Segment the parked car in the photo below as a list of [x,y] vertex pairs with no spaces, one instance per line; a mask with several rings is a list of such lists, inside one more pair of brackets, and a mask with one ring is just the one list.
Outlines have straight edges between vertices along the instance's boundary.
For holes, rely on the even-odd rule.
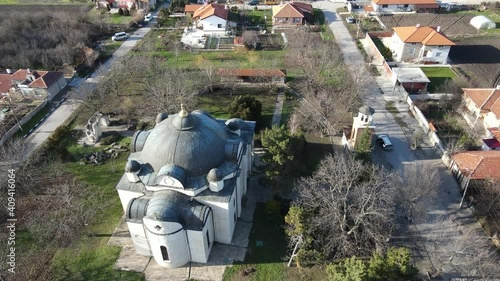
[[377,143],[383,148],[381,149],[388,150],[392,150],[393,146],[392,143],[387,135],[379,135],[377,139]]
[[145,14],[144,21],[147,23],[151,21],[153,17],[151,13],[148,13],[146,16]]
[[123,32],[118,32],[113,35],[111,39],[114,41],[123,41],[127,39],[129,37],[127,33]]
[[253,0],[245,2],[246,5],[253,6],[259,5],[259,1],[257,0]]
[[346,20],[348,23],[356,23],[356,18],[351,17],[347,17]]

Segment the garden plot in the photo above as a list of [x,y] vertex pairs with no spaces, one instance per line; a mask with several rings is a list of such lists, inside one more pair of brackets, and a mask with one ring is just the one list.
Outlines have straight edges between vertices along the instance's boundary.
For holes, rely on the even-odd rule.
[[455,40],[456,46],[453,46],[449,54],[449,58],[452,63],[457,65],[472,81],[475,87],[494,87],[500,83],[500,49],[500,37],[473,37],[471,38],[464,38]]
[[418,23],[422,26],[440,26],[443,31],[447,36],[468,35],[475,35],[479,33],[473,26],[469,24],[470,21],[474,15],[446,14],[410,14],[406,15],[383,15],[379,18],[390,31],[393,27],[410,26],[416,26]]

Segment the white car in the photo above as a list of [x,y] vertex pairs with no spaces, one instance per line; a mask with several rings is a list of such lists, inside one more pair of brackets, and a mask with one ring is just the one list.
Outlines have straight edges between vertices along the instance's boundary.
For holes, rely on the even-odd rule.
[[123,32],[118,32],[113,35],[111,39],[114,41],[123,41],[127,39],[129,37],[127,33]]
[[145,22],[149,22],[151,21],[153,17],[151,13],[147,13],[149,14],[145,15],[144,20]]
[[356,23],[356,18],[351,17],[347,17],[346,20],[348,23]]

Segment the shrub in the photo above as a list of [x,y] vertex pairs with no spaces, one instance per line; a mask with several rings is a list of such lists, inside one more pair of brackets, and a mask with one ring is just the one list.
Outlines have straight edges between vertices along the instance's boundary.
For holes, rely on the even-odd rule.
[[126,16],[130,16],[130,11],[128,9],[124,9],[123,11],[123,15]]
[[259,122],[261,118],[262,110],[262,103],[254,97],[248,96],[243,97],[241,96],[237,96],[230,105],[228,112],[232,118],[240,118],[246,120],[255,121]]
[[103,145],[109,145],[119,140],[120,135],[116,133],[114,133],[110,135],[101,139],[100,144]]
[[118,13],[121,17],[124,13],[123,9],[121,8],[119,8]]

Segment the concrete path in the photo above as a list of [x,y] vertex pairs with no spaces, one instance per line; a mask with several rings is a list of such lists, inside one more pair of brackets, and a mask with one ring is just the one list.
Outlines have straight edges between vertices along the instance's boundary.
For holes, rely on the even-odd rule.
[[282,113],[284,98],[284,90],[282,89],[281,88],[277,94],[275,105],[275,109],[274,109],[272,121],[272,126],[281,126]]
[[[389,135],[394,145],[393,152],[382,151],[377,148],[374,153],[374,161],[383,164],[395,170],[401,170],[405,164],[419,160],[422,156],[421,152],[411,151],[408,139],[419,125],[410,112],[407,104],[386,76],[374,77],[367,70],[363,57],[359,51],[336,11],[340,5],[325,1],[313,2],[314,7],[322,9],[338,44],[341,49],[346,64],[353,77],[364,77],[360,82],[363,90],[362,99],[363,103],[372,107],[376,110],[374,117],[375,132]],[[466,262],[457,257],[453,261],[453,266],[447,261],[437,258],[436,251],[441,256],[451,257],[460,255],[454,246],[458,238],[467,231],[481,229],[469,209],[457,209],[461,196],[455,179],[436,155],[433,149],[429,147],[430,153],[428,158],[438,158],[434,160],[429,160],[429,164],[434,165],[440,172],[443,182],[440,186],[436,186],[437,196],[431,202],[427,202],[427,215],[417,219],[410,225],[406,237],[397,241],[399,245],[403,245],[411,249],[414,260],[422,273],[431,272],[440,272],[441,276],[450,278],[459,277],[458,273],[461,262]],[[386,108],[388,102],[392,102],[399,111],[396,115],[400,124]],[[384,75],[383,68],[378,70]]]
[[[125,41],[121,45],[106,62],[99,67],[86,79],[76,79],[71,85],[75,87],[74,89],[64,102],[38,127],[25,140],[26,149],[27,153],[26,157],[38,149],[59,126],[63,125],[78,108],[88,93],[92,92],[100,81],[112,67],[115,64],[123,57],[127,55],[136,45],[139,41],[143,39],[151,29],[151,28],[147,26],[137,30],[131,34],[129,38]],[[163,5],[167,8],[169,5],[169,1]],[[149,25],[153,26],[155,22],[155,18]],[[153,16],[157,15],[156,11]]]

